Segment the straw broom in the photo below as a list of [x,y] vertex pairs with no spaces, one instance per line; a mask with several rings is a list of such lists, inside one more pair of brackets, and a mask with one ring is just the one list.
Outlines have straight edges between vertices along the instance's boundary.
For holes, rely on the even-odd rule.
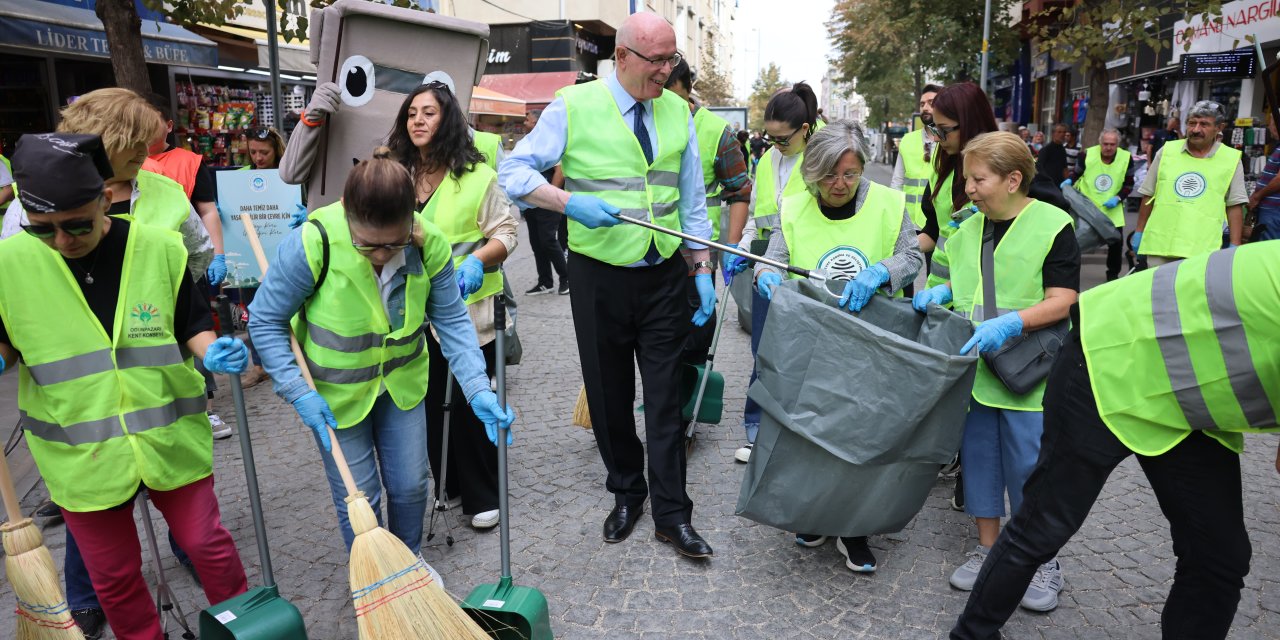
[[592,429],[592,424],[584,386],[580,388],[580,392],[576,402],[572,418],[572,424],[588,429]]
[[84,636],[70,615],[70,609],[62,593],[59,575],[49,551],[43,544],[42,534],[30,518],[23,517],[7,461],[4,456],[0,454],[0,489],[8,519],[0,528],[0,537],[3,541],[6,573],[17,600],[17,613],[16,639],[21,640],[83,640]]
[[[356,486],[334,431],[330,428],[331,453],[348,494],[346,500],[349,520],[355,536],[352,547],[349,574],[359,636],[363,640],[425,640],[486,639],[490,638],[434,580],[425,562],[390,532],[378,526],[377,518],[366,496]],[[242,217],[247,237],[264,277],[268,269],[268,264],[250,216],[245,212]],[[296,338],[291,334],[290,340],[295,359],[309,387],[314,390],[315,386]]]

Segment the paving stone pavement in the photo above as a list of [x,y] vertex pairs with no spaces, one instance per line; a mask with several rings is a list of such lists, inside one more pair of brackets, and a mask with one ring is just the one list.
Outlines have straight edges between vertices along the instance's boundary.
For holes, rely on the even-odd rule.
[[[849,573],[831,543],[817,549],[798,548],[789,534],[733,515],[743,466],[733,462],[732,453],[744,441],[739,422],[750,368],[749,335],[728,324],[716,360],[727,381],[723,425],[703,428],[689,463],[688,485],[695,504],[694,523],[717,552],[708,563],[684,561],[652,537],[652,521],[645,517],[627,542],[604,545],[599,528],[613,501],[603,487],[604,473],[591,432],[569,425],[581,380],[567,296],[519,297],[518,325],[524,348],[524,363],[509,370],[510,401],[519,414],[511,456],[512,560],[516,583],[541,589],[548,597],[555,634],[564,639],[943,638],[964,604],[966,594],[950,589],[946,578],[977,540],[967,517],[948,508],[953,481],[940,480],[920,514],[900,533],[872,537],[871,544],[881,562],[872,575]],[[1005,631],[1010,639],[1160,638],[1159,617],[1175,568],[1168,529],[1145,478],[1131,458],[1116,470],[1084,527],[1060,555],[1067,583],[1058,610],[1048,614],[1015,613]],[[275,569],[281,592],[302,611],[313,639],[356,638],[346,573],[347,561],[314,442],[292,411],[263,384],[246,392]],[[1280,637],[1280,478],[1273,467],[1276,436],[1250,436],[1242,459],[1246,518],[1253,545],[1252,566],[1230,638],[1245,640]],[[445,527],[437,520],[434,540],[424,542],[424,557],[443,574],[448,591],[462,598],[476,585],[496,581],[499,568],[498,531],[476,533],[458,516],[452,548],[444,543]],[[253,585],[261,581],[237,440],[215,442],[215,473],[224,521],[235,537]],[[162,543],[164,568],[192,625],[205,598]],[[522,292],[535,282],[532,254],[524,243],[507,267],[514,291]],[[63,526],[47,528],[45,541],[61,567],[64,544]],[[1101,280],[1102,255],[1086,257],[1086,284]],[[221,415],[231,423],[235,415],[224,389],[215,401]],[[0,611],[13,611],[14,599],[7,583],[0,584]],[[13,637],[13,615],[1,615],[0,637]],[[867,174],[887,183],[888,167],[876,165]],[[30,509],[44,497],[37,490],[23,503]]]

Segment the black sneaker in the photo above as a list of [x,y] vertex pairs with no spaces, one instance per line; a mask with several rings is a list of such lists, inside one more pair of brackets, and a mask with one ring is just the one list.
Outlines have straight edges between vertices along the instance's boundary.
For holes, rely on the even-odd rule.
[[846,560],[846,567],[855,572],[861,572],[870,573],[876,570],[877,560],[867,544],[867,537],[842,537],[837,539],[836,548]]
[[568,282],[562,282],[558,289],[558,295],[568,295],[570,292],[570,288]]
[[45,500],[32,514],[32,518],[40,521],[42,528],[52,526],[63,522],[63,516],[60,508],[50,500]]
[[964,511],[965,507],[964,491],[961,471],[956,474],[955,479],[955,486],[953,495],[949,502],[953,510]]
[[103,635],[106,625],[106,619],[103,610],[99,608],[91,608],[72,611],[71,616],[87,640],[99,640]]
[[543,284],[538,284],[525,292],[525,295],[540,295],[553,293],[554,289],[552,286]]

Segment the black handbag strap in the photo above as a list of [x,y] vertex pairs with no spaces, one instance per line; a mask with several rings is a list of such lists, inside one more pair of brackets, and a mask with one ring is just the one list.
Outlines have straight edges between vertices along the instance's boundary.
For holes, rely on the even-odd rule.
[[984,218],[983,223],[983,239],[980,269],[982,273],[983,301],[983,311],[984,321],[989,321],[995,318],[997,314],[996,295],[994,279],[994,224]]
[[322,243],[322,263],[320,272],[316,279],[313,291],[318,291],[326,278],[330,260],[330,255],[329,238],[326,229],[320,221],[315,219],[307,220],[317,228],[320,235]]

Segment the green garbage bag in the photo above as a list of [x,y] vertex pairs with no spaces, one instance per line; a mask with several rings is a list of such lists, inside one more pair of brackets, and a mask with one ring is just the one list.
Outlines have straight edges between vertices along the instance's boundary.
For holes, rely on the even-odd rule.
[[859,536],[901,531],[921,508],[942,465],[950,461],[958,449],[976,368],[976,356],[955,356],[973,332],[970,322],[940,307],[930,307],[927,316],[914,312],[908,300],[876,295],[859,315],[835,307],[839,295],[806,281],[791,280],[776,288],[756,359],[758,379],[748,393],[763,409],[759,433],[743,479],[736,511],[740,516],[789,531],[840,536]]

